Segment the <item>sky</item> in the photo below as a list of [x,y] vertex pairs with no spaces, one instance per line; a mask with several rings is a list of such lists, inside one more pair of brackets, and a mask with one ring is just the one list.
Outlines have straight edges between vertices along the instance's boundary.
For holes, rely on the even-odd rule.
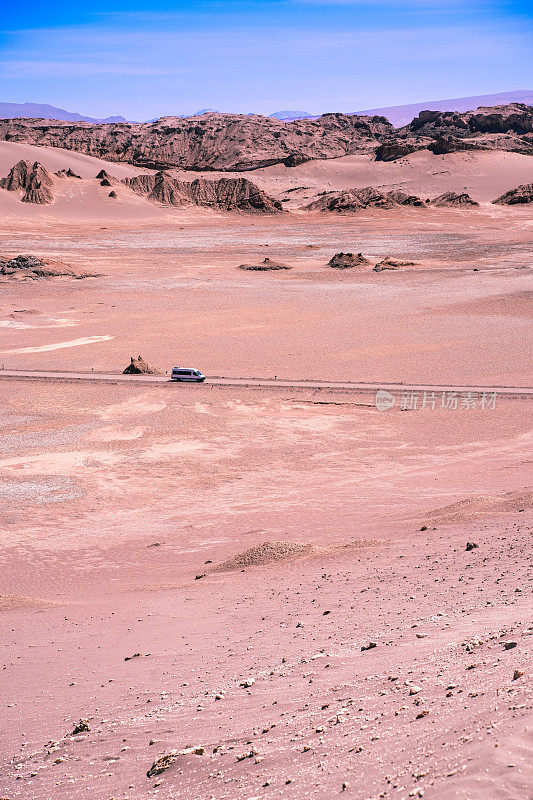
[[91,5],[63,0],[28,0],[4,5],[0,27],[0,102],[42,102],[95,117],[122,115],[133,121],[175,114],[191,114],[204,107],[229,112],[269,114],[280,109],[302,110],[317,114],[329,111],[349,112],[369,108],[532,88],[533,4],[520,0],[224,0],[170,2],[151,0],[92,0]]

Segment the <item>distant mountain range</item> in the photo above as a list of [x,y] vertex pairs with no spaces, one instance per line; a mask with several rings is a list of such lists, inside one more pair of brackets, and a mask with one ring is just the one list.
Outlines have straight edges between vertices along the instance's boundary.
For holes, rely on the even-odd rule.
[[359,114],[384,116],[396,127],[401,127],[407,124],[423,110],[446,111],[454,111],[463,112],[474,110],[480,106],[487,106],[504,105],[514,102],[533,105],[533,90],[517,90],[501,93],[466,97],[396,106],[368,109],[355,112]]
[[[360,110],[351,113],[355,114],[385,116],[396,128],[407,124],[423,110],[466,112],[481,106],[503,105],[513,102],[523,103],[529,105],[533,105],[533,90],[515,90],[507,92],[411,104]],[[84,121],[94,123],[114,123],[127,122],[123,116],[115,116],[99,119],[72,112],[46,104],[26,103],[0,103],[0,119],[19,118],[36,118],[77,122]],[[283,110],[268,115],[272,118],[287,122],[299,119],[317,119],[319,115],[313,115],[305,111]],[[191,116],[198,116],[210,112],[216,113],[214,109],[202,109]],[[148,121],[155,122],[159,117]]]
[[114,123],[127,121],[123,116],[113,116],[101,119],[85,116],[46,104],[26,103],[8,103],[0,102],[0,118],[8,119],[11,118],[38,118],[77,122],[81,121],[85,121],[93,123]]

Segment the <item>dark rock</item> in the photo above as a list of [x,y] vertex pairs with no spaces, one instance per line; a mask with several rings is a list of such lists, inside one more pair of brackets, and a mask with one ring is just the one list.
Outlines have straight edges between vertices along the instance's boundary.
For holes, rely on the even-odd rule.
[[137,193],[147,195],[149,199],[166,204],[176,206],[195,205],[231,211],[233,210],[271,212],[282,210],[281,203],[268,195],[245,178],[222,178],[217,180],[197,179],[189,183],[180,181],[161,171],[153,175],[142,175],[125,179],[124,183]]
[[288,270],[292,268],[287,265],[277,262],[273,261],[267,257],[261,263],[257,264],[241,264],[238,268],[243,270],[254,271],[269,271]]
[[53,201],[52,189],[53,185],[53,177],[38,161],[32,164],[28,161],[22,160],[12,167],[7,177],[0,180],[0,187],[9,191],[24,190],[24,194],[21,202],[40,204],[47,204]]
[[286,167],[295,167],[307,162],[311,160],[310,157],[306,156],[301,153],[291,153],[283,162]]
[[91,731],[90,730],[89,723],[88,719],[80,719],[78,723],[75,725],[71,734],[72,736]]
[[467,542],[465,550],[468,551],[470,551],[476,548],[478,548],[478,544],[473,542]]
[[508,205],[527,204],[533,202],[533,183],[525,184],[520,185],[515,188],[508,191],[493,201],[494,204],[504,204]]
[[337,269],[343,269],[367,265],[367,264],[371,263],[360,253],[357,254],[340,252],[335,254],[328,262],[329,267]]
[[137,359],[132,357],[129,365],[124,369],[122,374],[153,374],[154,372],[149,366],[142,358],[139,354]]
[[475,207],[479,205],[476,201],[473,200],[468,193],[463,193],[459,194],[451,191],[442,194],[432,200],[429,201],[429,205],[440,207]]
[[66,169],[64,169],[60,170],[55,173],[56,176],[61,177],[74,178],[81,179],[81,176],[77,174],[70,168]]
[[309,211],[322,211],[355,212],[369,208],[389,209],[399,206],[423,207],[424,203],[419,197],[407,194],[397,190],[386,192],[370,187],[358,189],[349,189],[338,192],[326,193],[303,208]]
[[384,142],[377,147],[375,151],[375,160],[385,162],[394,161],[421,149],[421,145],[417,143],[416,140],[408,141],[397,139],[391,139]]
[[392,135],[393,126],[384,117],[349,115],[337,113],[325,114],[314,120],[297,120],[288,123],[257,115],[208,113],[192,118],[165,117],[151,123],[116,123],[101,125],[84,122],[22,119],[0,120],[0,140],[20,141],[43,146],[61,147],[112,161],[125,161],[143,167],[162,169],[175,167],[197,170],[246,171],[276,164],[296,165],[312,158],[335,158],[356,153],[371,153],[383,135]]

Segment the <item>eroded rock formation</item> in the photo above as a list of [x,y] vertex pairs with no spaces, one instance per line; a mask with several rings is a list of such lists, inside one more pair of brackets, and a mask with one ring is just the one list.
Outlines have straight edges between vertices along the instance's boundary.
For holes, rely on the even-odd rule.
[[53,188],[53,176],[38,162],[32,162],[25,160],[21,160],[14,165],[7,176],[0,180],[0,187],[9,191],[23,190],[22,202],[41,204],[47,204],[53,202],[52,186]]
[[255,271],[272,271],[287,270],[291,269],[291,267],[282,263],[274,261],[267,257],[259,264],[241,264],[238,268],[242,270]]
[[137,358],[131,357],[130,360],[130,364],[123,370],[123,374],[153,374],[155,371],[142,358],[139,354]]
[[358,189],[350,189],[338,192],[326,193],[303,208],[309,211],[322,211],[355,212],[372,207],[377,208],[388,209],[398,206],[422,207],[424,203],[419,197],[396,190],[386,192],[370,187]]
[[124,161],[140,166],[162,169],[173,167],[192,170],[246,171],[278,163],[294,166],[309,159],[338,157],[359,152],[372,152],[382,136],[393,131],[392,125],[383,117],[347,115],[338,113],[326,114],[315,120],[298,120],[288,123],[257,115],[239,115],[207,113],[193,118],[165,117],[150,123],[122,123],[99,125],[83,122],[20,119],[0,120],[0,139],[68,149],[113,161]]
[[468,193],[457,193],[450,191],[444,193],[429,201],[429,204],[438,207],[476,207],[480,205],[472,199]]
[[337,269],[344,269],[367,265],[371,262],[359,252],[358,254],[341,252],[335,254],[328,263],[329,267]]
[[99,277],[95,274],[91,274],[76,272],[66,265],[62,263],[49,260],[44,260],[36,256],[29,254],[22,254],[12,258],[0,257],[0,276],[16,280],[20,279],[29,278],[34,279],[38,278],[69,277],[80,279],[90,277]]
[[142,175],[124,179],[124,183],[137,193],[145,195],[151,200],[174,206],[195,205],[230,211],[234,210],[272,212],[282,210],[281,203],[268,195],[248,180],[244,178],[221,178],[217,180],[198,178],[191,182],[184,182],[174,178],[165,172],[160,171],[154,175]]
[[380,145],[376,150],[376,160],[386,161],[395,160],[417,150],[426,148],[435,154],[444,154],[464,150],[502,150],[533,155],[533,107],[518,103],[512,103],[507,105],[488,107],[480,107],[474,111],[460,113],[452,111],[423,111],[407,125],[399,129],[391,136],[384,136]]
[[523,204],[527,204],[533,202],[533,184],[524,184],[510,190],[494,200],[493,203],[498,204],[512,205]]

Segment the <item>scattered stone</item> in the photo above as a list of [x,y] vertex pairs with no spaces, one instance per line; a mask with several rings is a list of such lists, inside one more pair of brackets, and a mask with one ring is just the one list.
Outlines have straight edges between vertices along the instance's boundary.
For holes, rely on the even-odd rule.
[[124,658],[124,661],[127,661],[132,660],[132,659],[141,657],[141,653],[135,653],[134,655],[128,656]]
[[202,574],[198,574],[195,576],[195,580],[199,580],[205,577],[206,575],[206,573],[200,573]]
[[117,194],[114,190],[110,192],[108,196],[110,198],[116,199],[117,198]]
[[468,551],[470,551],[476,548],[478,548],[478,544],[473,542],[467,542],[465,550]]
[[89,720],[82,718],[74,727],[72,732],[70,735],[72,736],[88,732],[90,731]]
[[421,687],[414,685],[410,687],[409,694],[411,696],[413,696],[417,694],[422,691]]
[[251,677],[240,682],[239,685],[240,688],[249,688],[253,686],[255,684],[256,680],[255,678]]
[[509,641],[511,640],[503,642],[504,651],[505,650],[509,650],[514,648],[518,645],[516,641]]
[[361,651],[366,651],[377,647],[377,643],[373,641],[371,641],[365,645],[361,646]]
[[169,768],[180,756],[191,755],[205,755],[205,749],[202,747],[191,747],[180,750],[173,750],[157,759],[152,765],[146,774],[148,778],[161,774]]
[[517,680],[524,675],[524,672],[520,670],[515,670],[513,674],[513,680]]

